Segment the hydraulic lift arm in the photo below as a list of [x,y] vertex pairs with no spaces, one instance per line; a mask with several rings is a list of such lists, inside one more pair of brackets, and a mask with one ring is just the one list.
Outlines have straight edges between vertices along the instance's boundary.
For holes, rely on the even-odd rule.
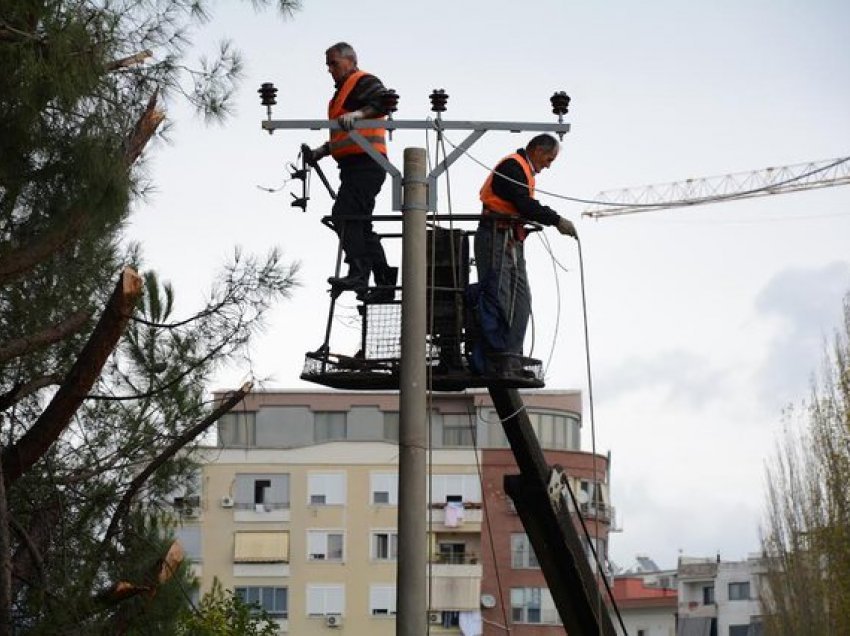
[[506,475],[504,481],[505,491],[512,499],[537,557],[563,624],[570,636],[616,636],[616,632],[589,563],[565,501],[557,486],[550,483],[552,470],[547,464],[518,391],[514,389],[489,387],[489,392],[520,470],[520,475]]

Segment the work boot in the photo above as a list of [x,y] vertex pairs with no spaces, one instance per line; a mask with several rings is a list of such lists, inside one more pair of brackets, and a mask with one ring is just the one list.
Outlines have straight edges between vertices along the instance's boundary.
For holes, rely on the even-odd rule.
[[395,298],[395,288],[398,278],[398,268],[389,266],[385,264],[374,272],[376,287],[367,291],[363,296],[361,300],[365,303],[387,303],[392,302]]
[[352,259],[349,265],[349,270],[347,275],[343,277],[332,276],[327,279],[329,284],[336,289],[347,290],[357,290],[367,287],[371,268],[368,262],[364,259]]

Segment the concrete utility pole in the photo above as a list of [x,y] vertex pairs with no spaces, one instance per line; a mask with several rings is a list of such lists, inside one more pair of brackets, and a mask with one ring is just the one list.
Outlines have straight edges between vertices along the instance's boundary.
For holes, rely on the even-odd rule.
[[402,267],[402,301],[400,391],[398,549],[397,574],[397,606],[396,635],[401,636],[424,636],[427,631],[426,557],[428,548],[426,519],[426,451],[427,447],[426,360],[426,224],[427,202],[426,155],[423,148],[405,148],[404,153]]

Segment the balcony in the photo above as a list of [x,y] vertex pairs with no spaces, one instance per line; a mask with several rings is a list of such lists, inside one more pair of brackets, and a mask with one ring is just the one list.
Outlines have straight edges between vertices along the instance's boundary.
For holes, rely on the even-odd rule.
[[290,520],[290,508],[289,503],[263,503],[259,504],[252,502],[236,502],[232,505],[234,512],[234,521],[239,522],[251,522],[255,521],[276,522],[286,522]]
[[436,531],[447,530],[462,532],[480,532],[483,519],[483,511],[480,503],[465,503],[462,511],[452,510],[444,503],[431,504],[431,509],[426,512],[432,524],[432,530]]
[[596,519],[604,523],[610,524],[614,518],[614,508],[608,504],[600,502],[596,503],[587,502],[580,504],[581,515],[586,519]]

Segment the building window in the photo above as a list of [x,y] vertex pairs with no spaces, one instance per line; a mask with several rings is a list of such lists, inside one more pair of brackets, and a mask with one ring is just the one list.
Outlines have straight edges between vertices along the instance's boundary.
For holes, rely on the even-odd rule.
[[387,411],[383,413],[383,438],[387,441],[398,442],[399,438],[399,412],[393,412]]
[[186,556],[193,562],[200,563],[202,559],[202,538],[201,525],[179,525],[175,530],[175,538],[180,541]]
[[307,532],[308,555],[308,560],[315,561],[342,561],[343,557],[343,533],[336,531],[311,530]]
[[580,423],[576,417],[562,414],[539,412],[530,412],[528,415],[541,447],[545,448],[578,450],[580,446]]
[[398,477],[397,473],[371,473],[370,478],[370,499],[372,504],[381,505],[398,505]]
[[374,560],[380,560],[393,561],[397,560],[398,546],[398,534],[394,531],[381,531],[377,532],[373,532],[371,541],[372,549],[371,553]]
[[481,491],[479,478],[477,474],[449,474],[447,475],[433,475],[431,489],[432,497],[432,503],[444,503],[450,499],[464,502],[481,503]]
[[474,416],[467,414],[442,414],[442,445],[445,447],[468,447],[474,445],[474,433],[475,421]]
[[314,441],[317,443],[331,441],[345,441],[347,429],[346,422],[346,412],[316,411],[314,414]]
[[461,542],[442,542],[438,544],[438,562],[445,564],[463,564],[467,561],[466,544]]
[[441,614],[441,627],[448,629],[454,627],[459,627],[459,621],[460,611],[442,611]]
[[750,582],[733,582],[728,584],[728,597],[730,601],[743,600],[750,600]]
[[311,473],[308,477],[308,499],[307,503],[310,505],[345,505],[345,473]]
[[370,614],[374,616],[390,616],[396,614],[396,585],[372,585],[370,588],[370,597],[369,604]]
[[234,533],[234,563],[289,563],[289,533],[285,531],[264,532],[238,531]]
[[234,508],[246,510],[254,510],[261,513],[276,510],[286,509],[290,508],[289,489],[289,474],[236,474]]
[[703,586],[702,590],[703,594],[703,605],[709,605],[715,603],[715,590],[713,584],[708,586]]
[[526,587],[522,588],[511,588],[512,623],[543,624],[561,624],[549,590],[545,588]]
[[729,636],[750,636],[751,633],[749,624],[742,625],[729,625]]
[[218,422],[218,445],[224,447],[253,447],[256,443],[256,412],[230,412],[222,416]]
[[515,533],[511,535],[511,556],[512,568],[518,569],[539,568],[540,566],[527,535],[524,533]]
[[234,591],[235,596],[248,605],[252,606],[256,609],[263,608],[271,617],[282,618],[287,618],[288,614],[288,590],[284,587],[262,587],[252,586],[250,587],[236,587]]
[[345,602],[345,589],[343,584],[328,584],[324,585],[316,584],[308,584],[306,589],[307,605],[307,616],[340,615],[344,614]]

